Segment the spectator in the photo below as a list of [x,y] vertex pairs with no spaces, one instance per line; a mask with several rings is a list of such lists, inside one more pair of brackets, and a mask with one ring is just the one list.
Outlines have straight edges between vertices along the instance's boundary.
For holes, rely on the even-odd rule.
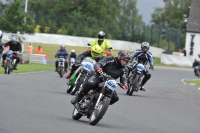
[[184,55],[185,57],[186,55],[186,51],[185,46],[182,51],[182,52]]
[[29,54],[33,53],[34,48],[30,42],[29,46],[27,46],[27,54]]
[[36,49],[36,54],[43,54],[43,48],[42,50],[41,46],[37,46],[39,47]]

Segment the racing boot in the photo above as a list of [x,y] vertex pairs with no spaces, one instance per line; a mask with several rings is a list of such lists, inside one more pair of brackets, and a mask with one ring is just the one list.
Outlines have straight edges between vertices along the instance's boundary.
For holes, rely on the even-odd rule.
[[13,66],[13,70],[19,70],[17,68],[17,64],[16,64]]
[[84,97],[85,93],[82,91],[78,92],[77,94],[71,101],[72,104],[76,104],[77,102],[81,102],[79,101]]
[[144,86],[140,86],[139,90],[144,91],[145,91],[145,90]]

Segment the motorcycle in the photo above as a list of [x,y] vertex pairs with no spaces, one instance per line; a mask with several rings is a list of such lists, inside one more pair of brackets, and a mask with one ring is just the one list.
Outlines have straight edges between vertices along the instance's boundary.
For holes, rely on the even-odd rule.
[[72,118],[75,120],[79,120],[82,116],[87,116],[87,117],[90,121],[90,125],[96,125],[103,117],[107,110],[109,105],[110,105],[110,101],[112,97],[114,90],[116,90],[117,86],[119,86],[123,89],[124,89],[123,85],[121,83],[117,83],[112,77],[104,73],[102,73],[101,75],[100,73],[100,78],[104,81],[100,92],[96,90],[90,90],[88,94],[83,97],[82,100],[74,105],[75,106],[72,114]]
[[[70,78],[71,84],[70,82],[67,90],[67,93],[71,93],[69,94],[74,95],[79,89],[80,88],[81,88],[84,82],[88,80],[87,79],[91,76],[93,72],[92,71],[94,70],[94,66],[96,63],[96,61],[90,57],[88,57],[84,58],[84,59],[80,65],[77,66],[80,66],[74,73],[72,76],[72,78]],[[77,80],[74,80],[75,79]]]
[[130,73],[128,77],[128,87],[129,89],[127,91],[127,95],[132,96],[133,92],[138,92],[139,88],[140,87],[143,75],[143,71],[145,71],[145,69],[144,65],[137,62],[136,62],[132,64],[133,65],[128,67],[132,70]]
[[10,74],[11,71],[12,73],[13,69],[13,68],[16,62],[17,58],[17,52],[10,50],[8,52],[7,50],[7,55],[5,61],[4,62],[4,66],[5,74]]
[[196,75],[199,79],[200,75],[200,65],[199,66],[195,66],[194,68],[195,74],[195,77]]
[[72,68],[72,66],[75,62],[75,58],[70,58],[70,63],[69,70],[73,69]]
[[60,76],[60,78],[63,78],[63,76],[65,72],[65,57],[63,56],[59,56],[58,59],[58,66],[57,71]]

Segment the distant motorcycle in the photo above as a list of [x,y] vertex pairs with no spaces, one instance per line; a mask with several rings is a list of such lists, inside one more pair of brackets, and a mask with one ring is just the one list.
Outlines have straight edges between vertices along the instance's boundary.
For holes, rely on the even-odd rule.
[[128,77],[128,87],[129,89],[127,91],[127,95],[131,96],[133,93],[134,92],[138,92],[139,87],[141,84],[142,79],[143,75],[143,72],[145,69],[144,65],[136,62],[132,64],[133,65],[128,67],[132,70],[130,73]]
[[86,95],[82,98],[82,100],[74,105],[75,107],[72,114],[72,118],[76,120],[78,120],[83,116],[87,116],[87,117],[90,121],[90,125],[95,125],[102,119],[108,108],[109,107],[111,98],[113,94],[114,90],[116,90],[118,84],[121,88],[123,88],[124,89],[122,84],[121,83],[117,83],[112,77],[102,72],[101,77],[104,82],[104,84],[100,92],[96,91],[97,90],[92,90]]
[[[90,57],[86,57],[79,66],[80,66],[74,73],[72,76],[72,78],[70,78],[70,81],[74,81],[74,83],[70,83],[67,90],[67,93],[71,93],[69,94],[74,95],[79,89],[80,88],[81,88],[84,82],[88,80],[87,79],[92,75],[94,68],[95,63],[96,65],[96,61]],[[74,80],[75,77],[77,77],[75,81]]]
[[15,64],[17,59],[17,54],[18,56],[17,52],[15,52],[11,50],[9,50],[8,52],[7,50],[7,55],[5,61],[4,62],[4,66],[5,74],[11,74],[9,73],[13,71],[13,68]]
[[65,72],[65,57],[63,56],[59,56],[58,59],[58,66],[57,71],[61,79],[62,77],[63,79],[63,76]]
[[194,68],[195,75],[199,78],[200,76],[200,65],[196,66]]
[[75,58],[70,58],[70,64],[69,68],[71,71],[72,67],[72,66],[75,62]]

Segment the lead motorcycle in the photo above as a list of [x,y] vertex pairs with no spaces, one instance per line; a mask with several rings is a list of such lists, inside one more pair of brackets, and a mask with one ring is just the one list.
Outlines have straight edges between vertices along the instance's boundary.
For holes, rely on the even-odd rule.
[[138,92],[139,88],[140,87],[143,75],[143,73],[145,70],[145,66],[142,64],[137,62],[133,62],[131,65],[131,66],[128,67],[131,71],[128,77],[128,87],[129,89],[127,91],[127,95],[132,96],[133,92]]
[[80,88],[81,88],[83,83],[92,75],[94,68],[95,63],[96,65],[96,61],[90,57],[88,57],[84,58],[84,59],[80,65],[78,65],[79,67],[74,73],[70,79],[69,78],[69,83],[67,91],[67,93],[71,93],[69,94],[74,95],[79,89]]
[[90,125],[95,125],[102,119],[108,108],[110,104],[110,101],[112,97],[114,91],[116,90],[118,84],[121,88],[123,88],[124,89],[122,84],[121,83],[117,83],[112,77],[104,73],[103,72],[100,76],[104,82],[102,83],[104,83],[102,87],[100,92],[96,90],[92,90],[86,95],[82,98],[82,100],[74,105],[75,106],[72,114],[72,118],[75,120],[79,120],[82,116],[87,116],[90,122]]
[[13,71],[13,68],[15,64],[17,59],[17,54],[18,56],[17,52],[10,50],[7,52],[7,54],[6,58],[4,62],[4,66],[5,74],[11,74],[9,73]]

